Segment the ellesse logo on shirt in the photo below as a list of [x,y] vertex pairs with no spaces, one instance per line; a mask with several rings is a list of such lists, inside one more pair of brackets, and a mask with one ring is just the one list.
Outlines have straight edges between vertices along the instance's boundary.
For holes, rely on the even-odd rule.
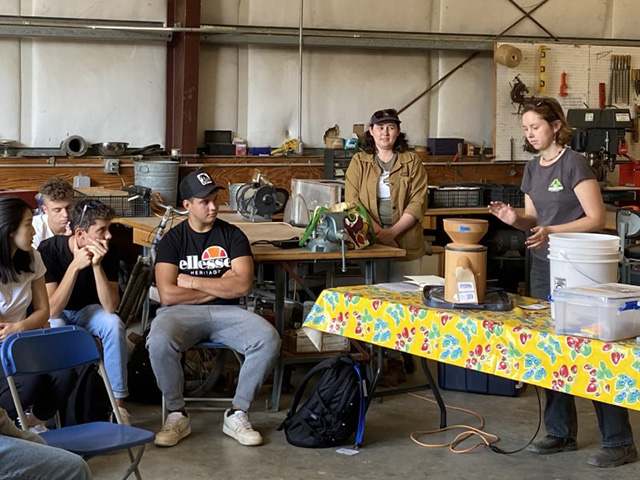
[[179,270],[213,270],[231,267],[231,261],[225,249],[217,246],[211,246],[206,249],[200,258],[196,255],[188,255],[185,260],[180,260],[179,265]]

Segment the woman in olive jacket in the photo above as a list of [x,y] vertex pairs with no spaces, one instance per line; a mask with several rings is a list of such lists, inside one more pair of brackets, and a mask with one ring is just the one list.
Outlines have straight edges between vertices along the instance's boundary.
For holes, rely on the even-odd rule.
[[403,261],[388,262],[388,279],[382,278],[385,273],[379,272],[377,281],[400,281],[404,275],[419,274],[422,257],[425,253],[422,222],[427,205],[428,184],[426,171],[419,156],[409,151],[405,135],[400,129],[400,120],[396,111],[392,109],[376,111],[371,118],[365,141],[364,152],[356,153],[350,162],[346,175],[346,189],[345,196],[347,202],[355,201],[363,205],[370,214],[377,242],[386,245],[405,249],[407,253]]

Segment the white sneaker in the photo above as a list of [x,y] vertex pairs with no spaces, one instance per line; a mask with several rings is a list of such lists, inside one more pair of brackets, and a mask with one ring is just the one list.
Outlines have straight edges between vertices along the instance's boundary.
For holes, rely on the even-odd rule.
[[179,441],[189,435],[191,432],[189,421],[189,417],[184,415],[180,412],[173,412],[168,415],[163,427],[156,435],[154,443],[156,446],[167,447],[175,446]]
[[29,427],[29,431],[36,434],[40,435],[41,434],[49,431],[49,430],[45,425],[43,422],[42,424],[38,424],[31,427]]
[[126,408],[118,406],[118,410],[122,421],[121,425],[131,426],[131,416],[127,410]]
[[248,415],[245,411],[237,410],[230,416],[230,408],[224,412],[223,433],[237,440],[241,445],[250,446],[254,446],[261,445],[263,441],[260,433],[254,430],[250,424]]

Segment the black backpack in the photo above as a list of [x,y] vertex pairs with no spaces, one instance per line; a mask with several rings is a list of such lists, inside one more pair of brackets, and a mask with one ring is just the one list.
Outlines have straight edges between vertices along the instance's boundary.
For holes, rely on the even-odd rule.
[[146,346],[147,338],[151,329],[147,329],[136,342],[127,366],[128,376],[129,400],[152,404],[161,404],[162,398],[162,394],[158,387],[156,379],[151,366],[149,352]]
[[[296,446],[310,448],[332,447],[344,444],[357,430],[355,446],[360,447],[364,430],[364,423],[367,406],[367,388],[358,363],[348,354],[343,354],[320,363],[310,370],[296,389],[290,410],[278,430],[284,430],[288,442]],[[319,373],[322,375],[308,400],[298,410],[298,406],[310,379]]]
[[62,426],[68,426],[97,421],[109,421],[112,413],[112,409],[106,388],[95,364],[90,364],[77,368],[78,378],[75,386],[68,398],[65,406],[60,409],[60,418]]

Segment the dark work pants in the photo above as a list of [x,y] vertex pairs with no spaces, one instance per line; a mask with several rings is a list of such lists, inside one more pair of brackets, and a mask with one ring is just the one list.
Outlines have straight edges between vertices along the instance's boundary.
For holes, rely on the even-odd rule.
[[[57,410],[63,407],[74,387],[77,376],[75,370],[66,370],[47,374],[22,376],[14,376],[16,386],[22,405],[25,410],[32,406],[32,412],[39,420],[46,420],[54,416]],[[11,395],[7,380],[2,369],[0,369],[0,407],[7,411],[10,418],[14,419],[18,417]]]
[[[577,434],[578,423],[574,396],[551,390],[545,390],[546,402],[544,417],[545,427],[548,435],[563,438],[575,438]],[[594,408],[598,419],[602,446],[607,447],[613,447],[633,443],[633,437],[627,409],[606,403],[593,401]],[[550,262],[533,256],[530,278],[531,293],[532,297],[546,300],[550,293]]]

